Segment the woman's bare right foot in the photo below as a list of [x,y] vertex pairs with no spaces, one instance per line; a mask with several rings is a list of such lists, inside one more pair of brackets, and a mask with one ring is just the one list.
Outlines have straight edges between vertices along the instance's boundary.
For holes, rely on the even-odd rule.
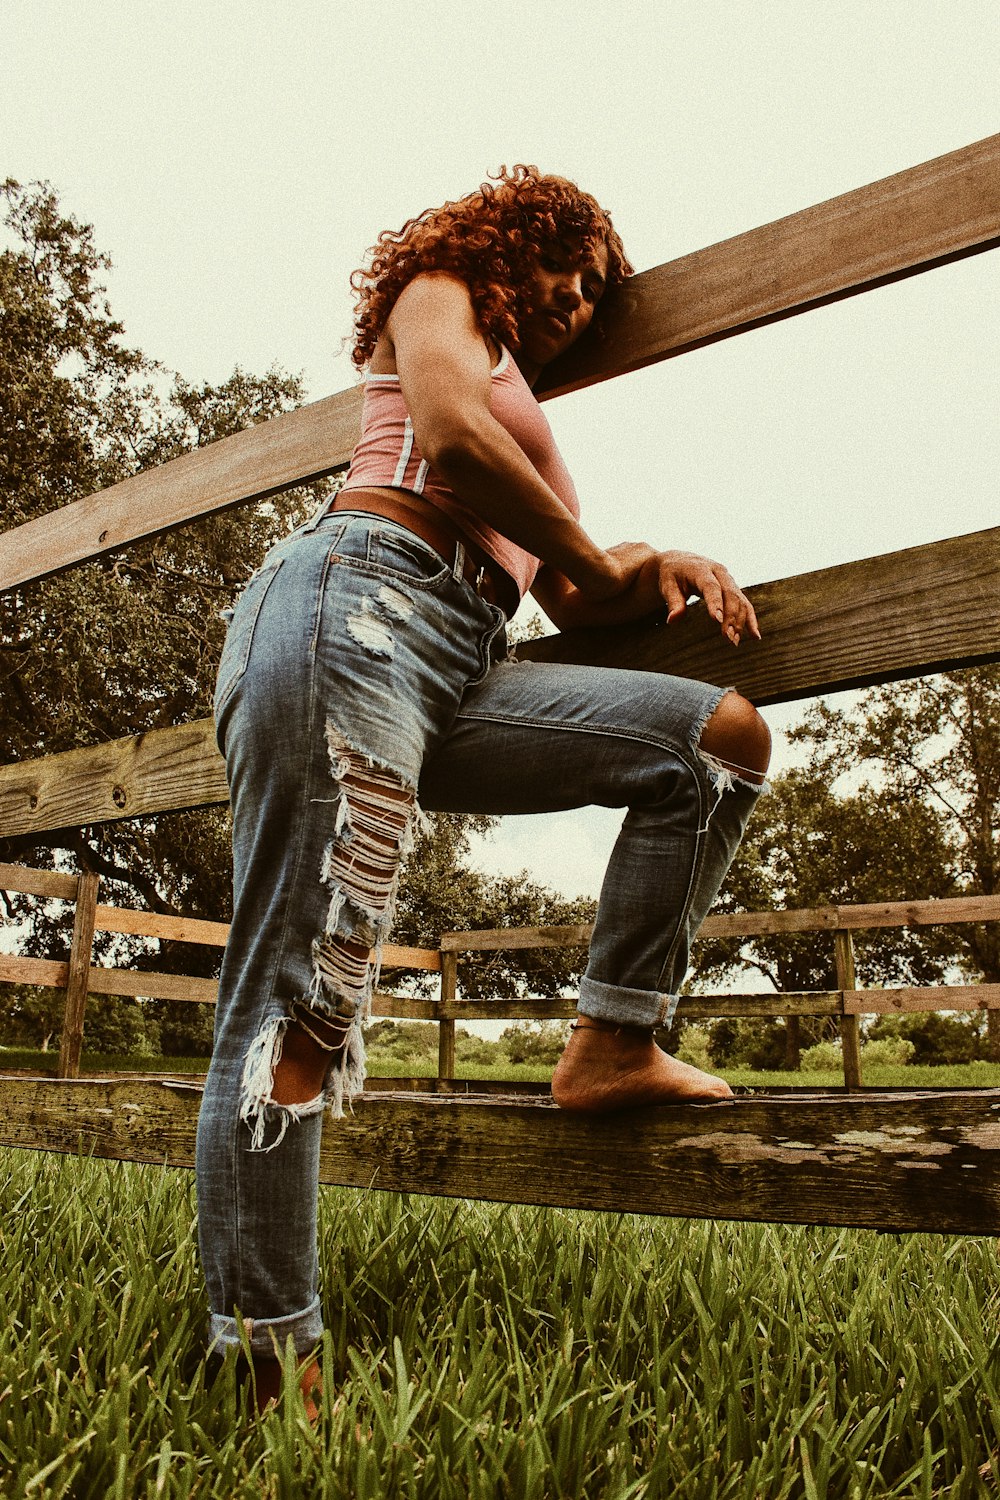
[[647,1105],[722,1101],[734,1097],[727,1082],[670,1056],[655,1044],[651,1030],[602,1022],[589,1017],[575,1027],[552,1077],[552,1095],[560,1108],[582,1112],[604,1112]]

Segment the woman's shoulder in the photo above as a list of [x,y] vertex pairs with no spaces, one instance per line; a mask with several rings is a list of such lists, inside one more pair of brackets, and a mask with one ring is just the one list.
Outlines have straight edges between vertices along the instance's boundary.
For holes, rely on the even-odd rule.
[[455,273],[449,270],[420,271],[402,288],[390,314],[390,320],[401,309],[421,309],[426,306],[472,309],[472,297],[468,285]]
[[453,348],[473,341],[488,344],[479,325],[469,288],[457,275],[445,270],[419,272],[401,291],[387,318],[369,368],[371,374],[386,374],[395,372],[396,345],[415,340]]

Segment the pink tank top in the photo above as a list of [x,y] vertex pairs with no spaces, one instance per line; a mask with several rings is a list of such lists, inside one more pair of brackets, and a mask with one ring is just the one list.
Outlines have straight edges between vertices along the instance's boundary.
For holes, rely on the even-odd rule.
[[[365,380],[362,429],[342,491],[363,487],[390,487],[416,493],[436,506],[514,579],[522,596],[529,590],[540,565],[539,560],[487,525],[472,508],[460,502],[419,453],[397,375],[368,375]],[[502,347],[501,358],[492,372],[490,405],[493,416],[507,430],[574,519],[579,519],[580,507],[573,482],[558,451],[547,419],[509,352]]]

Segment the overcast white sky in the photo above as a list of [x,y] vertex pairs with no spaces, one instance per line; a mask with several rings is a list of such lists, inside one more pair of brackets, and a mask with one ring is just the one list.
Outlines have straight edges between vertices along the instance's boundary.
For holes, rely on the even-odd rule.
[[[446,0],[287,0],[280,6],[219,0],[148,5],[109,0],[4,0],[0,137],[5,175],[50,179],[68,210],[94,224],[98,245],[113,256],[110,297],[131,341],[192,380],[222,380],[234,367],[301,370],[315,399],[354,381],[343,343],[350,327],[349,273],[380,230],[474,186],[501,163],[528,161],[575,178],[609,207],[638,269],[656,264],[975,141],[1000,129],[1000,7],[992,0],[642,0],[514,0],[492,5]],[[997,524],[998,260],[990,253],[677,359],[546,406],[595,536],[606,544],[632,535],[717,555],[747,584]],[[595,892],[617,818],[604,814],[509,821],[482,857],[494,869],[522,868],[570,894]],[[791,715],[766,711],[777,730]]]

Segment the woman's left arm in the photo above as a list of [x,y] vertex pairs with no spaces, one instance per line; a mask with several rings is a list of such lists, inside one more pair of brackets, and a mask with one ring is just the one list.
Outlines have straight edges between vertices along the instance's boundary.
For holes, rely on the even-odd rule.
[[659,551],[644,543],[623,543],[607,550],[633,570],[630,586],[607,601],[595,601],[580,592],[568,579],[550,567],[541,568],[531,592],[558,630],[584,626],[608,626],[637,620],[667,608],[667,624],[685,614],[688,599],[695,595],[702,597],[711,616],[719,623],[722,633],[736,646],[744,633],[760,640],[760,631],[752,604],[723,565],[690,552]]

